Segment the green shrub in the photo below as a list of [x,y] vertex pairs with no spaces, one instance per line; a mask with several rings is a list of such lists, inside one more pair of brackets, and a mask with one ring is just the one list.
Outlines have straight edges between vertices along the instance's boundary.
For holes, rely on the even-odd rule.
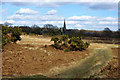
[[17,40],[21,40],[20,34],[21,36],[22,33],[22,29],[21,29],[17,27],[12,28],[14,27],[8,27],[7,25],[5,26],[2,25],[2,44],[3,46],[7,44],[7,43],[14,42],[14,44]]
[[53,37],[52,36],[51,41],[55,41],[54,42],[53,46],[58,49],[60,49],[61,46],[60,45],[61,41],[62,42],[59,38],[55,37]]
[[67,38],[70,36],[66,35],[62,35],[61,38],[61,40],[65,41],[69,39]]
[[2,26],[2,33],[3,35],[7,35],[9,30],[8,26],[6,25],[7,26]]
[[67,47],[68,47],[68,45],[65,41],[62,45],[62,46]]
[[[80,37],[72,37],[70,38],[66,35],[62,35],[62,37],[60,39],[56,37],[51,38],[51,41],[54,41],[54,44],[53,44],[55,48],[60,49],[61,49],[61,47],[65,49],[64,51],[66,52],[70,50],[74,51],[79,50],[80,51],[84,50],[89,47],[90,43],[89,42],[85,42],[85,44],[82,40],[82,39],[81,35]],[[66,48],[67,48],[67,49],[66,50]]]
[[60,39],[59,38],[58,43],[62,43],[62,40]]
[[11,39],[12,43],[13,41],[15,44],[18,39],[20,42],[21,38],[20,36],[22,33],[22,29],[18,28],[19,27],[14,27],[12,30],[12,32],[11,37],[12,35]]
[[3,46],[7,44],[8,42],[9,44],[9,40],[7,35],[9,30],[7,25],[5,26],[2,25],[2,44]]
[[59,43],[55,42],[54,45],[55,48],[59,49],[60,47]]
[[57,37],[53,37],[52,36],[51,41],[54,41],[55,44],[59,39]]
[[7,44],[8,43],[7,36],[3,34],[2,37],[2,44],[3,46]]
[[84,43],[82,40],[82,37],[73,37],[71,38],[70,39],[68,42],[70,45],[70,50],[77,50],[81,51],[86,49],[86,47],[87,49],[90,44],[89,42]]
[[90,43],[91,42],[87,42],[85,43],[87,48],[89,47]]
[[72,42],[71,42],[70,46],[70,50],[76,50],[76,45],[77,47],[76,43]]

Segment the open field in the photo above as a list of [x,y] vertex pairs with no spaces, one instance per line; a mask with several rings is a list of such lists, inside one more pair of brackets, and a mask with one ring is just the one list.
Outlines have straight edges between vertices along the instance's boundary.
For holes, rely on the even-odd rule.
[[[48,45],[51,45],[53,42],[50,41],[51,37],[40,36],[36,36],[22,35],[22,40],[18,42],[16,43],[18,44],[7,44],[4,49],[3,56],[2,61],[3,59],[3,77],[13,77],[26,76],[39,75],[43,75],[48,77],[59,78],[74,78],[79,77],[77,78],[84,77],[89,77],[90,75],[99,74],[97,75],[98,77],[101,70],[101,69],[104,70],[103,73],[102,77],[109,77],[107,76],[113,77],[118,74],[111,75],[112,73],[109,74],[104,71],[107,70],[107,67],[103,68],[103,66],[107,66],[107,63],[112,64],[108,62],[112,59],[114,59],[111,61],[115,62],[113,66],[118,66],[118,61],[115,60],[118,60],[118,49],[119,51],[118,45],[112,44],[93,43],[91,43],[89,48],[85,50],[81,51],[73,51],[65,52],[61,50],[58,50]],[[47,47],[44,46],[47,45]],[[115,77],[119,77],[117,76],[115,76]],[[117,68],[116,70],[118,70]]]

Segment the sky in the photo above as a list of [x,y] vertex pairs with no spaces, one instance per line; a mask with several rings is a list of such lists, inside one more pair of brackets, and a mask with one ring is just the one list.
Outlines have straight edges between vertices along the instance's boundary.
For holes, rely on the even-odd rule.
[[23,25],[27,25],[31,26],[35,24],[41,27],[42,27],[46,24],[53,24],[54,26],[63,27],[64,20],[65,18],[67,30],[68,29],[76,29],[95,30],[99,30],[97,31],[103,30],[107,27],[114,31],[118,30],[118,1],[120,0],[99,0],[101,1],[95,0],[56,0],[27,0],[0,0],[1,4],[0,2],[0,25],[2,22],[2,24],[6,22],[11,23],[11,24],[20,26]]

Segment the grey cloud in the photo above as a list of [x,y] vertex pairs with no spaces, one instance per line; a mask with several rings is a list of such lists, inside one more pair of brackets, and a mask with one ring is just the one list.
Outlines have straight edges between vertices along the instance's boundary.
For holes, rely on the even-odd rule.
[[34,5],[30,2],[11,2],[12,5],[19,6],[25,6]]
[[94,9],[107,9],[111,10],[117,8],[117,4],[115,3],[98,3],[96,4],[90,5],[89,8]]
[[[109,9],[109,10],[117,8],[118,6],[117,5],[119,4],[112,2],[107,2],[109,3],[105,2],[82,2],[78,1],[80,2],[72,1],[68,1],[64,2],[66,1],[62,2],[64,1],[59,2],[61,1],[57,2],[58,1],[54,2],[45,2],[41,1],[43,2],[8,2],[11,4],[17,6],[25,6],[34,5],[39,8],[42,7],[57,7],[69,4],[76,4],[84,6],[86,6],[91,9],[96,9],[94,10],[99,9]],[[2,2],[5,3],[9,3],[7,2]]]

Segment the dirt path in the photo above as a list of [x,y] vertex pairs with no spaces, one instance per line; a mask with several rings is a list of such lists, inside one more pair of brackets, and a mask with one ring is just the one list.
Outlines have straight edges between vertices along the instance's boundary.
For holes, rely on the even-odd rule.
[[57,79],[58,77],[61,78],[82,78],[80,77],[84,78],[88,77],[92,74],[97,74],[103,66],[105,66],[107,61],[110,60],[112,54],[107,52],[106,50],[100,49],[96,49],[96,51],[87,58],[81,61],[78,61],[77,64],[73,64],[75,65],[70,68],[65,70],[63,70],[58,74],[56,75]]
[[[56,77],[56,75],[60,74],[60,72],[64,70],[68,70],[72,68],[74,71],[75,67],[74,64],[78,65],[78,62],[80,66],[81,62],[85,63],[84,62],[85,58],[89,57],[91,52],[95,49],[93,48],[99,49],[103,49],[112,46],[117,47],[117,45],[107,44],[105,44],[91,43],[90,47],[86,50],[79,52],[81,51],[75,51],[65,52],[61,50],[56,49],[50,46],[47,46],[47,48],[44,47],[44,45],[49,45],[53,43],[53,42],[50,41],[51,38],[49,37],[40,36],[36,36],[22,35],[22,40],[18,42],[16,43],[18,44],[10,44],[6,45],[3,54],[3,60],[2,58],[3,66],[3,76],[25,76],[36,75],[40,74],[51,77]],[[82,66],[79,70],[78,68],[79,71],[83,69]],[[98,53],[98,57],[100,56]],[[86,64],[85,66],[87,66]]]

